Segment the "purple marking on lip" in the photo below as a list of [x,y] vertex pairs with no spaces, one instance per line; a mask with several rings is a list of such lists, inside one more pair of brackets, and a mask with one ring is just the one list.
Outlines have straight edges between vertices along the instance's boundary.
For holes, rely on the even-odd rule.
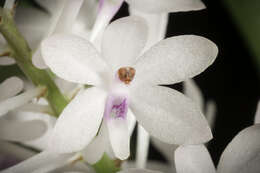
[[126,97],[120,97],[112,96],[108,96],[106,103],[104,114],[104,118],[108,120],[114,118],[121,118],[125,119],[127,114],[128,108],[128,101]]
[[105,0],[99,0],[98,11],[100,11],[103,6]]
[[126,99],[124,99],[123,102],[117,105],[113,105],[111,113],[112,111],[113,113],[113,109],[115,111],[116,117],[117,118],[121,117],[119,118],[125,118],[125,117],[127,110],[127,106]]

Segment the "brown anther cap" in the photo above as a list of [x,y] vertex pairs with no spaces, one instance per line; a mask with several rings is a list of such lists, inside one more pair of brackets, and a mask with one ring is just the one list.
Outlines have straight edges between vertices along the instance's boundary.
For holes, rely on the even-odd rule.
[[118,72],[119,79],[126,84],[129,84],[133,79],[135,75],[135,69],[131,67],[123,67],[119,69]]

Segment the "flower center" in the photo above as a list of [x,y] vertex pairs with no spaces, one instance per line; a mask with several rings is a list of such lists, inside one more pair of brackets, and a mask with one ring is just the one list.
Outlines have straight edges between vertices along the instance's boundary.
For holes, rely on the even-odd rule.
[[126,84],[130,84],[130,82],[134,79],[135,73],[135,69],[131,67],[123,67],[119,69],[117,73],[118,73],[118,78],[119,76],[120,81],[124,82]]

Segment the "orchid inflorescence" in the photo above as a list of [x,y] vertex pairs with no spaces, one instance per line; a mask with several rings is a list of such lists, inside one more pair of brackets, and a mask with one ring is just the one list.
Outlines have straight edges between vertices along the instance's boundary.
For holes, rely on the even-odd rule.
[[[256,113],[255,125],[247,128],[242,131],[232,140],[223,153],[216,170],[205,144],[212,139],[211,130],[214,126],[216,106],[213,100],[204,104],[202,93],[192,78],[207,69],[216,59],[218,52],[217,46],[211,41],[204,37],[192,35],[185,35],[165,38],[168,19],[168,13],[198,10],[204,9],[205,5],[199,0],[63,0],[36,0],[48,13],[29,7],[17,6],[13,0],[6,0],[4,7],[0,10],[0,31],[4,37],[0,39],[0,65],[8,65],[16,63],[26,76],[20,77],[13,76],[0,83],[0,138],[1,152],[6,154],[0,158],[0,167],[3,173],[34,173],[57,172],[138,173],[169,172],[176,173],[211,173],[216,172],[223,173],[248,172],[255,173],[259,171],[260,133],[259,119],[260,113]],[[154,144],[170,163],[168,164],[147,161],[149,141]],[[131,137],[137,123],[137,149],[135,162],[127,160],[131,154],[130,145]],[[130,16],[111,21],[124,2],[128,4]],[[184,81],[184,94],[166,86]]]

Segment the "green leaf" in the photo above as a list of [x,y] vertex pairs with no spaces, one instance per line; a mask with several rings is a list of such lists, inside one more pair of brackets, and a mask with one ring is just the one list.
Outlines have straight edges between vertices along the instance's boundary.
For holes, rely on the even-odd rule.
[[225,4],[235,21],[241,32],[251,51],[253,56],[254,56],[258,65],[258,69],[260,73],[260,0],[223,0],[222,2]]

